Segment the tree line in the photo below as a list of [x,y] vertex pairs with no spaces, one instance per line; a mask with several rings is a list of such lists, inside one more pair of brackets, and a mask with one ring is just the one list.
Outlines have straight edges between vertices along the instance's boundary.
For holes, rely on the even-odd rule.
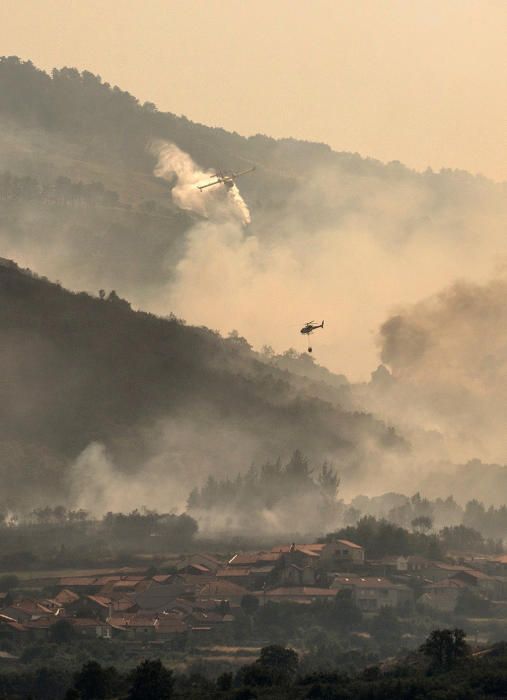
[[362,545],[365,549],[368,557],[374,559],[392,555],[419,555],[431,560],[442,560],[449,550],[465,552],[478,552],[495,554],[504,552],[501,541],[496,541],[485,540],[480,532],[462,525],[445,527],[439,531],[431,533],[405,529],[385,519],[378,519],[372,516],[362,516],[356,524],[344,527],[326,535],[321,541],[333,541],[337,539],[347,539]]
[[[363,516],[369,515],[386,520],[403,528],[428,533],[463,526],[463,530],[454,530],[454,534],[461,532],[465,540],[467,531],[479,532],[483,541],[474,543],[494,551],[507,532],[507,506],[487,506],[476,499],[470,500],[463,506],[456,502],[452,495],[444,498],[440,497],[433,499],[425,498],[419,493],[409,496],[397,493],[387,493],[381,496],[371,498],[364,496],[355,497],[348,506],[344,514],[346,524],[354,524]],[[469,544],[471,549],[474,545],[472,535]],[[464,540],[459,548],[464,548]]]
[[[204,512],[219,514],[227,513],[240,524],[250,522],[249,527],[255,528],[256,521],[260,524],[261,513],[273,513],[278,522],[277,529],[289,532],[301,527],[305,527],[305,523],[317,530],[326,523],[336,521],[340,514],[342,506],[337,497],[340,481],[337,470],[326,461],[318,468],[312,467],[307,457],[299,450],[295,450],[288,461],[284,463],[281,459],[265,462],[259,467],[253,465],[244,473],[239,473],[234,477],[217,478],[211,474],[202,487],[195,487],[188,496],[187,507],[189,513],[198,515]],[[299,501],[301,511],[297,516],[293,509]]]
[[35,672],[1,673],[0,678],[0,697],[20,700],[29,697],[39,700],[159,700],[208,698],[212,700],[252,700],[263,698],[290,700],[325,698],[329,700],[411,700],[415,698],[419,700],[467,700],[503,697],[507,681],[507,649],[505,643],[498,644],[479,656],[473,656],[462,629],[435,629],[416,652],[385,666],[369,665],[358,671],[335,668],[325,671],[307,671],[303,656],[291,648],[276,644],[263,647],[255,661],[234,671],[226,671],[214,678],[207,677],[198,671],[183,673],[168,668],[157,658],[146,659],[131,670],[118,669],[113,666],[103,666],[93,659],[87,661],[73,674],[44,666]]
[[2,171],[0,175],[0,199],[6,201],[23,201],[34,200],[65,205],[72,204],[79,204],[113,206],[119,204],[119,196],[117,192],[108,189],[100,182],[83,183],[82,181],[74,182],[66,176],[59,176],[50,183],[42,183],[32,176],[16,175],[9,171]]

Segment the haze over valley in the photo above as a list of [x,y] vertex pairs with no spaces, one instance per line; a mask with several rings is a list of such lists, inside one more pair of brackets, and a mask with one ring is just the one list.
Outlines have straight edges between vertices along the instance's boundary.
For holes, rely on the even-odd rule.
[[[98,512],[124,504],[184,509],[189,491],[209,476],[232,476],[300,451],[315,464],[330,463],[341,478],[341,495],[424,488],[434,497],[454,492],[466,503],[468,491],[448,487],[459,465],[475,459],[491,464],[488,488],[479,486],[479,469],[469,478],[486,502],[500,504],[496,485],[504,480],[506,383],[505,362],[505,185],[455,170],[415,172],[396,162],[387,164],[332,150],[325,145],[258,136],[246,138],[164,113],[90,74],[72,69],[54,70],[51,76],[11,56],[0,61],[0,195],[2,203],[0,238],[4,257],[79,294],[74,294],[8,266],[0,269],[5,303],[3,359],[10,409],[4,425],[4,472],[11,470],[22,449],[28,482],[38,481],[36,502],[44,502],[56,487],[62,499]],[[221,168],[242,169],[253,166],[257,170],[238,181],[239,188],[198,190],[195,185]],[[314,337],[314,357],[309,356],[298,328],[316,313],[326,319],[326,330]],[[8,497],[27,505],[35,497],[17,488]],[[165,489],[153,491],[152,482],[161,479]]]
[[0,7],[0,266],[0,700],[403,700],[500,700],[507,689],[507,211],[505,3],[499,0],[330,1],[254,0],[113,2],[3,0]]

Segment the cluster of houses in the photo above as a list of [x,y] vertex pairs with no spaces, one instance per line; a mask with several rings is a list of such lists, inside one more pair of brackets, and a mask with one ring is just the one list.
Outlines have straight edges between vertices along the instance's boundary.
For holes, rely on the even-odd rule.
[[320,600],[334,600],[340,591],[351,591],[346,595],[365,613],[374,613],[386,606],[409,612],[416,602],[443,611],[453,611],[463,590],[467,589],[499,606],[507,606],[507,557],[472,557],[453,563],[431,561],[415,556],[385,557],[379,561],[367,560],[361,546],[345,539],[323,544],[292,544],[273,547],[271,551],[241,552],[226,560],[204,553],[181,557],[171,573],[150,575],[146,571],[130,569],[108,572],[82,572],[78,575],[56,579],[33,579],[22,587],[0,594],[0,637],[23,641],[44,640],[54,635],[56,623],[65,620],[77,636],[164,642],[188,637],[205,638],[215,629],[233,622],[236,615],[244,613],[246,599],[255,597],[260,605],[281,602],[307,604]]

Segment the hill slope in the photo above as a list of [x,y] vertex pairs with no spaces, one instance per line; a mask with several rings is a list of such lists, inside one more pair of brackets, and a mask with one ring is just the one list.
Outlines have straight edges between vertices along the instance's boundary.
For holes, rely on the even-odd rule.
[[[382,423],[365,414],[353,414],[302,389],[291,374],[259,361],[241,339],[225,340],[208,330],[183,325],[175,319],[164,319],[131,310],[128,303],[115,295],[102,299],[69,292],[4,260],[0,266],[1,406],[0,435],[3,496],[5,503],[30,503],[65,498],[72,486],[69,469],[82,452],[94,442],[104,446],[118,474],[142,474],[153,479],[153,464],[159,477],[148,486],[171,506],[185,491],[210,473],[222,474],[247,468],[252,460],[276,459],[299,447],[315,460],[330,458],[344,466],[359,465],[365,454],[400,449],[404,442]],[[161,478],[173,477],[171,490],[161,495]],[[89,471],[88,480],[101,477]]]
[[[330,320],[325,334],[330,344],[320,357],[338,372],[364,377],[376,366],[377,353],[372,335],[395,306],[430,295],[459,275],[481,280],[504,249],[505,189],[480,177],[453,171],[415,173],[396,161],[386,165],[354,154],[334,152],[325,145],[258,135],[250,138],[194,123],[182,116],[159,112],[153,104],[140,104],[135,97],[85,71],[66,68],[47,74],[12,56],[0,60],[0,254],[77,290],[114,289],[139,308],[165,314],[171,308],[191,321],[226,330],[236,328],[258,347],[271,343],[279,353],[295,342],[293,329],[315,313]],[[240,232],[196,230],[197,214],[176,209],[170,196],[172,184],[153,176],[156,159],[148,146],[157,140],[173,141],[205,168],[237,168],[256,164],[256,172],[241,179],[239,188],[252,212],[252,224]],[[211,300],[206,272],[211,268],[211,277],[220,281]],[[286,316],[289,303],[294,315]]]

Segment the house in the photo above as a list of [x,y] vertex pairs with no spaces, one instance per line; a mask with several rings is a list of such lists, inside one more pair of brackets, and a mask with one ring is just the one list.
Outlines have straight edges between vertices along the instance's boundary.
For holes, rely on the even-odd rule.
[[161,641],[167,639],[186,633],[189,629],[188,623],[183,620],[181,616],[175,613],[153,614],[148,614],[143,612],[138,614],[113,615],[109,621],[109,627],[112,634],[130,640],[150,641],[157,640]]
[[189,631],[189,625],[182,619],[176,616],[164,616],[159,617],[155,625],[155,635],[156,639],[165,640],[174,638],[184,634]]
[[131,640],[140,640],[145,641],[155,639],[155,616],[143,613],[139,613],[114,615],[108,620],[111,630],[112,636],[119,636]]
[[105,621],[111,614],[113,603],[112,599],[105,596],[97,595],[88,595],[83,598],[81,606],[86,615],[96,620],[101,619]]
[[291,563],[316,566],[320,568],[331,569],[336,566],[344,564],[355,565],[363,565],[365,558],[365,553],[363,547],[347,540],[341,539],[326,543],[302,544],[295,544],[278,546],[273,548],[271,552],[283,553]]
[[386,570],[398,573],[417,574],[424,574],[432,562],[422,557],[415,555],[406,556],[400,555],[393,555],[389,556],[386,556],[375,563]]
[[170,582],[171,585],[182,585],[187,592],[188,593],[200,587],[206,583],[212,582],[216,580],[215,574],[205,575],[188,574],[180,574],[173,576]]
[[284,555],[284,560],[285,566],[291,564],[295,564],[302,567],[307,566],[317,566],[320,560],[321,552],[321,548],[319,545],[293,544],[273,547],[272,552],[279,555]]
[[70,589],[77,593],[93,593],[95,589],[95,584],[98,578],[94,576],[82,576],[80,577],[61,577],[58,584],[61,588]]
[[422,595],[419,597],[417,602],[434,609],[443,612],[454,612],[460,595],[462,590],[466,588],[466,584],[456,579],[449,578],[424,586]]
[[217,580],[212,582],[207,583],[200,587],[196,593],[196,598],[200,601],[227,601],[240,603],[244,595],[251,593],[248,589],[231,581],[223,580]]
[[266,565],[253,567],[250,571],[252,580],[251,588],[257,589],[274,584],[280,577],[283,573],[284,569],[272,564],[268,564]]
[[26,627],[22,624],[3,614],[0,614],[0,639],[9,639],[15,641],[24,641],[29,638],[29,633]]
[[84,638],[94,638],[111,639],[112,635],[112,630],[110,625],[104,621],[104,622],[95,619],[85,618],[71,618],[69,620],[77,636]]
[[135,601],[133,596],[126,595],[121,597],[116,598],[116,596],[112,601],[112,612],[136,612],[139,610],[139,606]]
[[30,639],[38,641],[48,639],[51,627],[59,620],[53,616],[48,617],[42,617],[30,620],[22,624],[28,630]]
[[[329,550],[323,550],[327,557],[327,552],[329,552],[329,558],[333,560],[333,563],[350,563],[356,565],[360,565],[364,564],[365,558],[365,551],[362,546],[347,540],[340,539],[328,544]],[[334,553],[332,548],[334,544],[335,548]]]
[[485,564],[484,562],[484,567],[487,573],[491,575],[507,576],[507,554],[500,555],[490,556]]
[[451,578],[462,582],[469,587],[477,588],[481,593],[491,600],[498,600],[502,598],[504,593],[504,586],[502,581],[483,572],[478,570],[469,569],[467,570],[460,571],[452,575]]
[[217,571],[217,569],[223,566],[223,562],[207,554],[196,553],[186,557],[183,561],[179,562],[176,566],[178,572],[184,572],[187,567],[197,565],[203,567],[213,574]]
[[232,566],[217,570],[216,575],[217,580],[227,580],[248,588],[254,583],[254,578],[252,574],[252,569],[248,567]]
[[[188,616],[187,620],[191,627],[203,627],[201,626],[215,627],[224,623],[224,614],[214,611],[207,611],[195,610]],[[232,616],[227,616],[232,620]]]
[[185,593],[187,589],[186,585],[182,582],[172,583],[166,584],[156,584],[145,590],[135,594],[133,600],[140,610],[147,610],[159,612],[169,608],[174,601]]
[[273,551],[269,552],[261,551],[260,552],[244,553],[235,554],[227,563],[227,566],[232,567],[240,567],[259,568],[267,566],[283,566],[284,553],[280,551]]
[[143,576],[127,576],[114,580],[110,580],[100,588],[100,595],[105,596],[122,595],[130,593],[134,593],[141,592],[149,588],[153,585],[158,585],[154,581]]
[[49,616],[53,615],[53,611],[49,608],[36,601],[29,598],[16,601],[11,605],[1,610],[1,613],[6,616],[11,618],[17,622],[24,624],[25,622],[45,616]]
[[198,563],[194,563],[190,562],[183,568],[179,569],[179,573],[188,574],[199,576],[208,576],[213,575],[214,572],[207,566]]
[[414,600],[413,590],[404,584],[394,583],[385,578],[379,577],[368,577],[346,576],[337,575],[330,586],[336,591],[343,590],[352,590],[352,597],[355,604],[362,610],[366,612],[371,612],[379,610],[383,607],[401,607],[413,604]]
[[64,588],[58,592],[56,596],[52,599],[61,606],[67,609],[80,601],[80,596],[75,592],[69,589]]
[[82,604],[82,600],[79,595],[67,589],[62,589],[55,597],[38,601],[42,605],[56,615],[73,615]]
[[[240,553],[235,555],[229,560],[225,569],[220,569],[219,571],[229,570],[232,574],[220,574],[230,580],[251,588],[260,588],[276,581],[279,577],[281,572],[286,564],[285,555],[280,552],[271,552],[259,551],[261,552]],[[242,580],[233,573],[237,570],[250,571]]]
[[437,581],[446,579],[455,574],[467,570],[467,567],[463,565],[452,564],[447,562],[430,561],[424,572],[424,576],[431,581]]
[[255,593],[261,603],[264,604],[269,601],[274,602],[291,602],[304,604],[308,604],[318,600],[335,600],[337,591],[329,588],[323,588],[300,586],[301,587],[294,586],[292,587],[279,587],[271,590],[259,591]]
[[305,566],[301,567],[294,564],[290,564],[279,573],[279,583],[283,586],[315,586],[317,577],[316,570],[311,566]]

